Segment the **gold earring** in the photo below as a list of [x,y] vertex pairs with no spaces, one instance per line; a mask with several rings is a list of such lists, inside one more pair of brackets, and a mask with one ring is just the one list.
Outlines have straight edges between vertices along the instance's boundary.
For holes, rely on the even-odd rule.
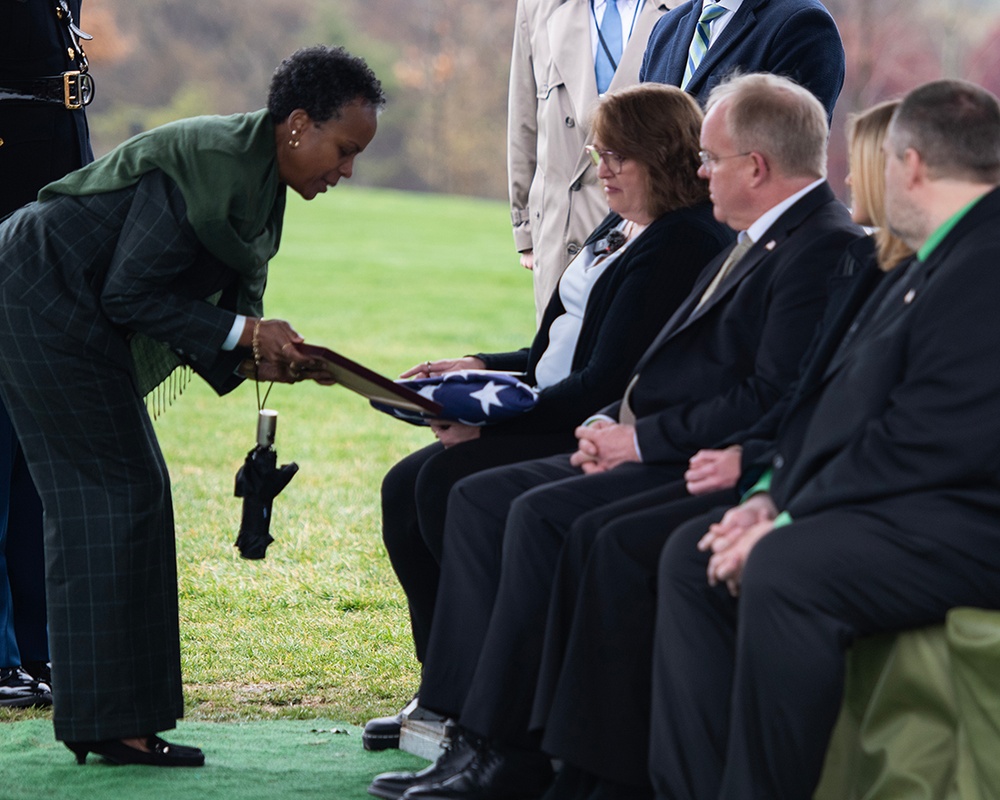
[[[299,140],[293,138],[288,141],[289,146],[293,148],[293,149],[298,148],[300,143]],[[295,137],[299,132],[294,128],[291,132],[292,137]]]

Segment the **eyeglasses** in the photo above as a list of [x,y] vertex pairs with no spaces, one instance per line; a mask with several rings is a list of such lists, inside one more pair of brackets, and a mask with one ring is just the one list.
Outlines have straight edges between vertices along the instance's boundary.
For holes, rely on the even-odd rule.
[[624,162],[627,158],[610,150],[602,150],[592,145],[588,145],[584,148],[590,156],[595,166],[599,167],[602,158],[606,166],[616,175],[622,172]]
[[700,150],[698,156],[701,163],[706,169],[711,169],[715,163],[723,160],[751,155],[752,151],[745,152],[724,156],[717,156],[706,150]]

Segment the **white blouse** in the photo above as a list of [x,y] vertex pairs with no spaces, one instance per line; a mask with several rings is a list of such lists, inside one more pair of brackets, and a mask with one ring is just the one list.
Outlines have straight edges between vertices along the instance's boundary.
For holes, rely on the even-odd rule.
[[549,344],[535,367],[536,388],[541,389],[549,387],[568,377],[571,371],[573,358],[578,340],[588,299],[593,286],[603,273],[631,244],[645,227],[624,220],[614,229],[625,233],[627,228],[631,235],[625,243],[611,254],[595,254],[595,246],[604,240],[598,240],[581,249],[562,275],[557,290],[565,311],[551,323],[549,330]]

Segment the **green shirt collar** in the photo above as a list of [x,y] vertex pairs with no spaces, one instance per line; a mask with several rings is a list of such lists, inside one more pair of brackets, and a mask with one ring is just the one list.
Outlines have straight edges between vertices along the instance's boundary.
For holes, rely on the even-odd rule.
[[982,198],[980,197],[967,204],[942,224],[931,234],[917,253],[917,257],[921,262],[925,262],[931,254],[961,220]]

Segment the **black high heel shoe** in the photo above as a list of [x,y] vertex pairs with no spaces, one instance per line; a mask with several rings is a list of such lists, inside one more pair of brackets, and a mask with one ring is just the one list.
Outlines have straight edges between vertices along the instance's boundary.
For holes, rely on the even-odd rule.
[[202,766],[205,760],[203,752],[198,748],[171,744],[154,735],[149,735],[146,739],[147,752],[132,747],[119,740],[112,740],[69,742],[63,742],[75,755],[78,764],[85,764],[88,753],[93,753],[118,765],[135,764],[165,767],[195,767]]

